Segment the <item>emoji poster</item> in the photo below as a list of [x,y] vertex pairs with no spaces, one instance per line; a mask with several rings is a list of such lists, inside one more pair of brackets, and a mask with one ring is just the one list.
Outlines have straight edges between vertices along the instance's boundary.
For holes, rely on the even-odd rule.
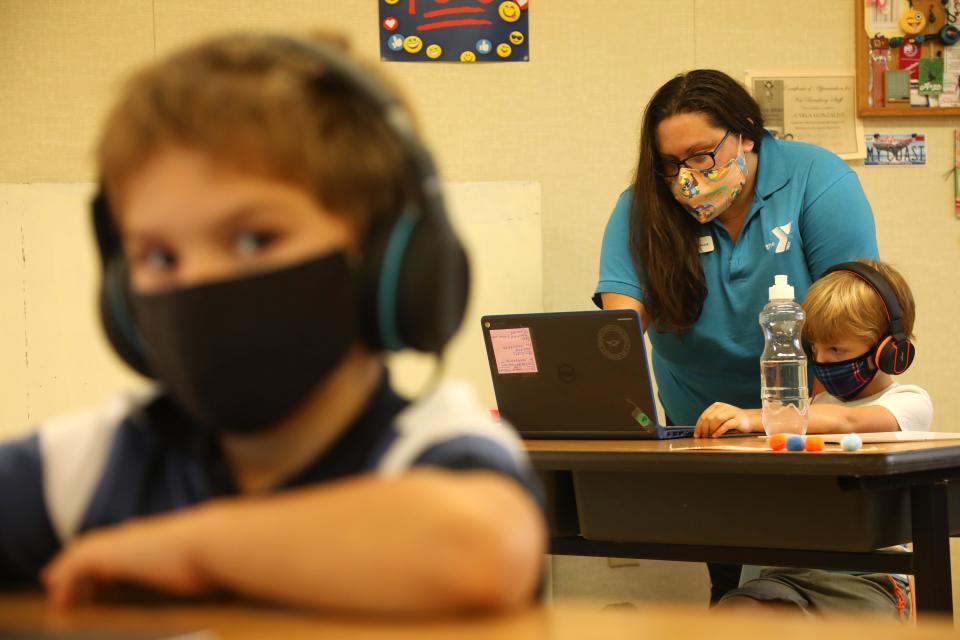
[[454,6],[449,0],[377,0],[379,7],[379,27],[381,59],[387,61],[416,62],[505,62],[529,60],[529,0],[457,0]]

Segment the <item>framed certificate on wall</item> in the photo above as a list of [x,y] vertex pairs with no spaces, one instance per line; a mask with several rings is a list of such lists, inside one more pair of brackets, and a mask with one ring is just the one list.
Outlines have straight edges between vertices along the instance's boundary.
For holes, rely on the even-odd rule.
[[791,71],[747,71],[745,81],[747,88],[760,105],[766,128],[777,138],[811,143],[829,149],[845,160],[864,159],[865,151],[862,124],[857,115],[855,71]]

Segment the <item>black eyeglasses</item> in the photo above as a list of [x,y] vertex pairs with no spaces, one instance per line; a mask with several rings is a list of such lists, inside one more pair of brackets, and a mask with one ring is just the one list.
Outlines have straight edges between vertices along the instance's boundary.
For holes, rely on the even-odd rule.
[[681,166],[701,172],[710,170],[716,166],[716,155],[723,144],[731,132],[727,130],[723,137],[713,150],[714,151],[698,153],[679,161],[668,160],[661,158],[658,162],[656,170],[658,174],[664,177],[674,177],[678,175]]

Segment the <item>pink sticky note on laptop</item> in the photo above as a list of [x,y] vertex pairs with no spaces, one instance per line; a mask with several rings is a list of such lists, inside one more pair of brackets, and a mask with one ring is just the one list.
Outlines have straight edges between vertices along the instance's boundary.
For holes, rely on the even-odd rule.
[[490,331],[490,336],[497,368],[498,374],[539,373],[531,335],[529,327],[495,329]]

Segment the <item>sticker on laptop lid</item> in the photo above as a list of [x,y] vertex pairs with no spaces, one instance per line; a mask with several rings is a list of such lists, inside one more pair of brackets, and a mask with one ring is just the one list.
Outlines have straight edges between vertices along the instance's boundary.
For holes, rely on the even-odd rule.
[[633,407],[631,412],[631,416],[642,428],[646,432],[650,433],[656,430],[650,417],[634,402],[630,398],[625,398],[626,402]]
[[630,353],[631,347],[630,338],[624,329],[617,325],[610,324],[602,327],[598,333],[598,346],[599,350],[603,356],[611,360],[620,360],[626,357]]
[[489,332],[498,374],[510,374],[539,373],[529,326],[516,328],[492,329]]

